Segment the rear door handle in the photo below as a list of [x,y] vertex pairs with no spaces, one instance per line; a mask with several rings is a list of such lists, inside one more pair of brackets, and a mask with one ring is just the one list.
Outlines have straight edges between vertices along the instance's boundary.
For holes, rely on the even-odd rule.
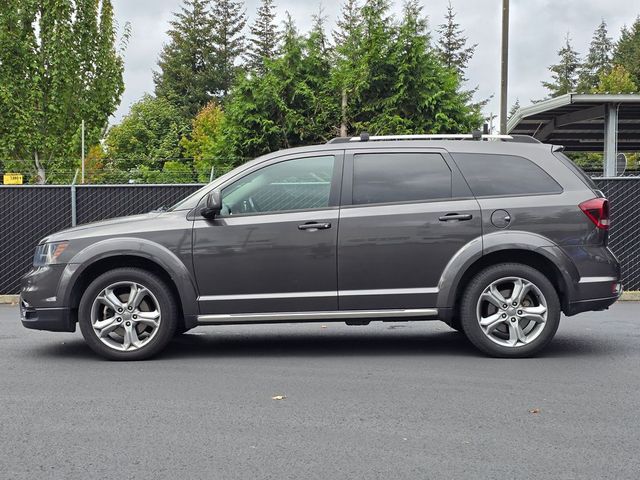
[[439,217],[439,220],[444,222],[449,221],[457,220],[458,221],[467,221],[472,219],[474,217],[470,214],[464,214],[450,213]]
[[299,231],[300,230],[319,230],[330,229],[331,227],[331,223],[330,223],[329,223],[307,222],[298,226]]

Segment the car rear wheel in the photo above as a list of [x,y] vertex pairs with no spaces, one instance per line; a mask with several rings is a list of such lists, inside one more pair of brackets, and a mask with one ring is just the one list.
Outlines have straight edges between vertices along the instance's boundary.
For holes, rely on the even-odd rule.
[[518,264],[503,264],[487,268],[476,275],[469,284],[463,296],[461,307],[461,317],[462,327],[469,340],[482,351],[492,356],[517,358],[535,355],[548,345],[556,333],[559,323],[561,311],[558,295],[552,283],[539,271],[526,265]]
[[137,268],[119,268],[104,273],[91,283],[84,293],[80,302],[78,315],[81,332],[90,348],[103,357],[113,360],[140,360],[149,358],[160,352],[172,338],[177,327],[177,312],[176,303],[172,293],[163,280],[153,273]]

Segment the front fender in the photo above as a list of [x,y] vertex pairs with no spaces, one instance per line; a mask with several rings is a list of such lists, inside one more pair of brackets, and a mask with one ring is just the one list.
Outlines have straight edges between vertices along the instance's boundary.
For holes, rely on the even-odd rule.
[[[445,268],[439,282],[439,291],[437,302],[437,308],[453,308],[460,283],[465,273],[478,261],[485,256],[502,251],[528,251],[542,256],[554,264],[560,273],[566,290],[567,299],[575,298],[577,285],[579,280],[579,274],[575,265],[559,246],[547,238],[530,232],[520,231],[498,231],[475,239],[468,243],[455,254]],[[517,262],[517,254],[512,260]]]
[[140,257],[152,261],[167,272],[175,284],[179,294],[185,319],[197,316],[197,289],[192,276],[182,261],[171,251],[162,245],[149,240],[138,238],[121,237],[102,240],[86,247],[75,255],[66,266],[61,278],[58,289],[58,298],[63,300],[63,305],[71,305],[71,297],[73,286],[87,269],[96,262],[110,257],[127,256]]

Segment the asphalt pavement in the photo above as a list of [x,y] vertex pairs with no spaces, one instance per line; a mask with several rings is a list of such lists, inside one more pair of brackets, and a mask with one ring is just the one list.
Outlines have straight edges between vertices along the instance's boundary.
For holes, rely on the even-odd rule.
[[563,319],[555,340],[540,358],[516,360],[489,359],[481,355],[460,335],[439,322],[381,323],[355,327],[337,324],[201,327],[175,340],[161,357],[146,362],[118,363],[98,359],[85,345],[79,332],[72,334],[28,331],[19,324],[17,307],[0,306],[0,479],[9,479],[386,479],[541,478],[564,479],[640,479],[640,303],[618,303],[610,310]]

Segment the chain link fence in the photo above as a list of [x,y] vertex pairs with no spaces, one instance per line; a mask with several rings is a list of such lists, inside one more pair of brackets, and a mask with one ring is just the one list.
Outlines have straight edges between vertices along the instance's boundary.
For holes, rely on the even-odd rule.
[[[39,240],[52,233],[72,226],[74,217],[79,224],[115,217],[143,213],[176,203],[199,188],[201,184],[143,185],[39,186],[0,186],[0,284],[0,294],[14,294],[19,292],[19,279],[31,266],[34,249]],[[627,290],[640,290],[640,178],[625,177],[612,179],[593,179],[611,201],[612,209],[612,227],[609,244],[622,263],[623,282]],[[311,189],[301,192],[288,189],[276,192],[264,201],[269,202],[293,201],[315,193]]]

